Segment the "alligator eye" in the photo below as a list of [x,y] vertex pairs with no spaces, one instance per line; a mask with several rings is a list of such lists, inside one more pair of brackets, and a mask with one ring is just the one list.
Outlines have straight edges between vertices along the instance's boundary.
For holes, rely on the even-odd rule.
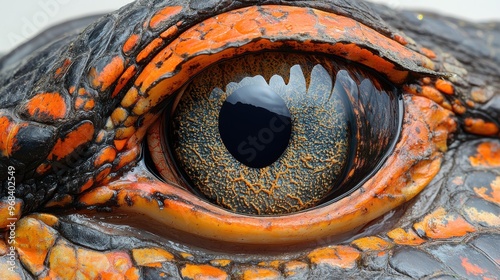
[[151,149],[156,167],[166,180],[172,180],[214,204],[238,213],[261,215],[284,214],[303,210],[340,199],[356,189],[379,167],[396,140],[401,122],[402,103],[395,86],[365,67],[331,56],[303,53],[268,52],[242,56],[215,64],[201,72],[179,91],[158,123],[162,149]]

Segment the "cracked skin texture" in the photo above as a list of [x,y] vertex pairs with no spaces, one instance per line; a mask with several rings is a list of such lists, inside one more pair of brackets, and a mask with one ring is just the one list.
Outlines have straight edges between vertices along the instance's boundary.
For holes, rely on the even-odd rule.
[[[452,277],[467,279],[494,279],[500,275],[500,251],[496,245],[500,243],[499,89],[500,85],[499,26],[495,24],[474,24],[428,14],[420,22],[412,12],[397,13],[389,9],[362,2],[326,1],[293,1],[277,7],[278,1],[262,1],[260,9],[244,1],[192,1],[138,1],[95,23],[78,35],[69,35],[18,63],[1,61],[0,84],[0,165],[4,171],[9,165],[16,168],[16,197],[14,209],[9,209],[7,173],[1,173],[0,224],[5,235],[0,245],[0,269],[5,279],[270,279],[395,278]],[[401,136],[395,149],[379,171],[348,197],[304,212],[274,217],[243,216],[228,212],[207,203],[181,188],[158,181],[145,170],[140,160],[141,145],[159,114],[163,102],[192,76],[216,61],[243,53],[282,49],[333,54],[363,64],[384,75],[402,89],[405,111]],[[15,244],[9,243],[8,217],[16,217]],[[11,245],[16,255],[10,259]]]

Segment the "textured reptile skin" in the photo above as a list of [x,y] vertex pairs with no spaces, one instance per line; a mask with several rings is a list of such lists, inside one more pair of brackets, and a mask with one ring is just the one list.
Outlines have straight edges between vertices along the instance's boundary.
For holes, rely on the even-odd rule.
[[[0,144],[1,218],[6,219],[9,193],[9,166],[15,167],[16,197],[16,253],[14,270],[9,270],[9,228],[1,221],[6,237],[0,243],[0,270],[5,272],[0,279],[139,279],[392,279],[421,278],[498,279],[500,274],[500,149],[500,24],[475,24],[433,15],[423,15],[423,19],[413,12],[393,11],[382,6],[355,1],[179,1],[138,1],[102,18],[77,35],[70,35],[49,44],[20,62],[2,59],[0,77]],[[360,41],[355,43],[388,60],[399,70],[408,73],[400,83],[407,109],[404,122],[408,130],[422,119],[422,129],[436,148],[427,154],[412,154],[401,147],[402,155],[414,164],[408,173],[387,175],[406,177],[405,187],[436,170],[437,174],[415,198],[375,219],[365,219],[366,225],[341,234],[318,238],[305,244],[257,246],[226,244],[222,241],[213,242],[195,237],[183,238],[184,233],[168,229],[157,220],[119,211],[128,207],[150,207],[150,201],[161,211],[172,201],[180,201],[186,197],[151,181],[148,173],[145,181],[129,183],[119,176],[140,177],[143,171],[140,154],[146,129],[151,125],[161,105],[140,107],[142,98],[130,98],[133,88],[140,90],[148,79],[139,77],[158,53],[191,27],[218,15],[257,4],[279,4],[313,8],[346,17],[366,25],[414,56],[397,55],[388,47]],[[413,135],[420,146],[429,145],[419,132],[401,139],[399,145],[403,148]],[[397,196],[389,191],[373,198]],[[133,126],[125,125],[134,113]],[[130,193],[131,186],[145,193]],[[242,47],[235,39],[234,48]]]

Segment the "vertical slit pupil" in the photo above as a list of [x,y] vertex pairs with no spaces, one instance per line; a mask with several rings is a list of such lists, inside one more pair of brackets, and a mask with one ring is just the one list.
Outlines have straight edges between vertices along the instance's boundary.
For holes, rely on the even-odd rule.
[[219,113],[219,132],[223,143],[233,157],[246,166],[254,168],[261,168],[266,167],[278,160],[285,151],[288,146],[290,140],[292,128],[291,114],[283,99],[268,86],[256,85],[248,85],[240,88],[234,91],[224,102]]

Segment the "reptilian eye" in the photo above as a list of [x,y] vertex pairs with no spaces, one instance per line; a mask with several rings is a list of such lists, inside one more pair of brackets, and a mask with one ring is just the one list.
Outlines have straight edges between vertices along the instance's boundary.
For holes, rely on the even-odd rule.
[[264,215],[291,213],[340,199],[353,191],[367,179],[371,172],[375,172],[395,142],[401,122],[401,104],[396,88],[382,78],[361,66],[335,57],[304,53],[268,52],[243,56],[218,63],[204,70],[177,93],[161,120],[160,131],[162,147],[160,154],[153,155],[158,170],[162,173],[169,173],[164,178],[187,188],[210,202],[238,213]]

